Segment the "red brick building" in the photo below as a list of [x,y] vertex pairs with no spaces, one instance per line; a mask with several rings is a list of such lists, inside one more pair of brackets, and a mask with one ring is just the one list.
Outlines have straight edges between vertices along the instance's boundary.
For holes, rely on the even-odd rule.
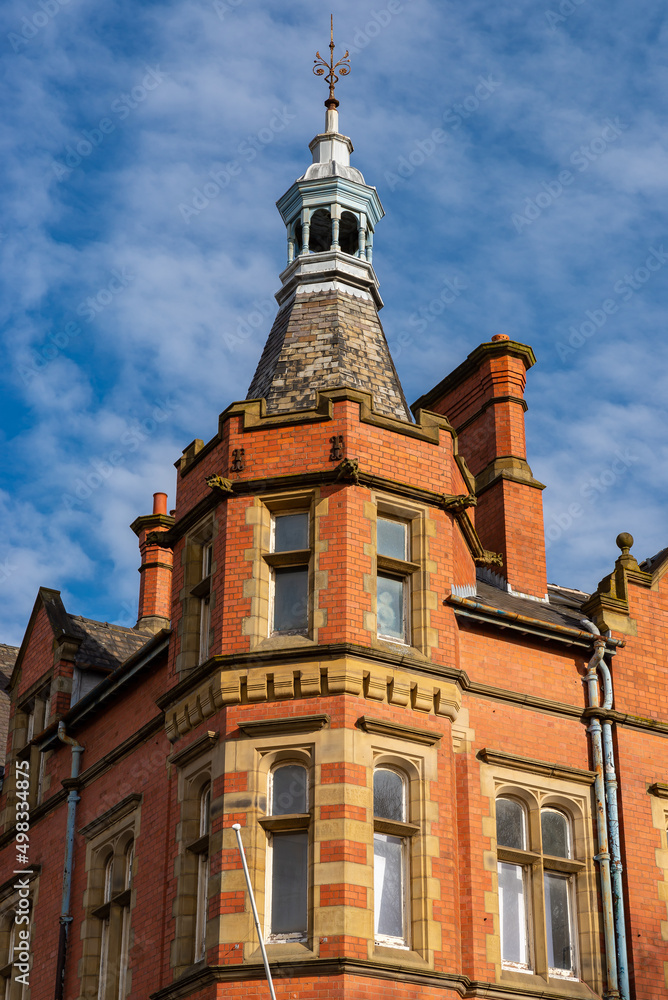
[[288,251],[275,320],[247,397],[226,407],[209,443],[191,442],[178,464],[175,511],[156,493],[153,512],[134,521],[141,554],[140,619],[133,630],[70,615],[56,591],[40,589],[20,651],[1,647],[13,671],[0,846],[0,966],[5,1000],[178,1000],[270,996],[233,825],[239,824],[278,999],[429,1000],[460,997],[661,998],[668,985],[668,651],[668,549],[639,567],[628,535],[619,535],[620,554],[593,596],[547,585],[541,484],[534,479],[525,453],[523,390],[534,352],[502,334],[483,344],[408,410],[377,314],[382,304],[372,262],[373,237],[383,212],[377,193],[350,163],[351,141],[339,133],[336,102],[329,101],[326,131],[312,141],[313,164],[277,203],[287,229]]

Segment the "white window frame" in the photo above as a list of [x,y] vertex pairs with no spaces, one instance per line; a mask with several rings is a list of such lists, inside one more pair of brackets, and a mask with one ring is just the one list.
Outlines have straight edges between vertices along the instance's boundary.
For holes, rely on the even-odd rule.
[[[549,952],[548,935],[548,918],[545,879],[545,875],[555,875],[567,882],[568,917],[572,964],[569,970],[547,967],[548,978],[566,981],[580,981],[581,967],[579,949],[579,935],[575,885],[576,871],[567,869],[569,864],[580,864],[574,856],[574,842],[573,819],[563,807],[548,802],[537,802],[532,807],[509,789],[498,793],[495,798],[495,805],[501,799],[507,799],[521,805],[523,818],[523,850],[505,847],[497,843],[497,873],[500,878],[500,864],[513,865],[521,869],[523,874],[526,935],[527,964],[512,962],[503,958],[503,924],[501,891],[499,886],[499,908],[501,955],[501,967],[509,971],[534,974],[536,970],[536,935],[544,935],[546,948],[546,965]],[[556,858],[545,853],[542,842],[542,815],[544,811],[556,812],[563,816],[567,825],[567,843],[568,857]],[[536,822],[532,823],[530,815],[534,811]],[[526,860],[522,860],[521,855],[526,855]]]
[[[306,943],[309,936],[309,881],[312,859],[312,850],[310,833],[311,823],[306,827],[297,827],[293,830],[287,829],[280,831],[286,833],[305,832],[307,839],[307,870],[305,890],[307,899],[306,916],[306,925],[304,930],[287,933],[276,933],[272,931],[274,846],[274,832],[269,832],[266,859],[265,890],[266,907],[265,920],[265,942],[274,944],[287,943]],[[274,774],[284,766],[299,766],[305,771],[305,803],[309,812],[311,786],[309,768],[304,761],[298,760],[282,759],[273,765],[268,775],[267,817],[271,819],[282,814],[274,814]]]
[[[97,996],[98,1000],[104,1000],[106,990],[108,974],[109,952],[110,914],[101,920],[100,943],[100,953]],[[103,904],[111,903],[113,880],[113,870],[114,856],[112,851],[105,862],[104,869]]]
[[[118,1000],[123,1000],[127,991],[127,977],[129,960],[130,940],[130,927],[131,919],[129,902],[122,906],[121,921],[121,943],[119,959]],[[126,845],[124,859],[124,890],[132,889],[132,870],[134,859],[134,839]]]
[[519,869],[522,877],[524,914],[523,925],[525,949],[527,959],[526,963],[518,962],[513,962],[503,958],[503,917],[501,911],[502,903],[501,887],[499,883],[499,900],[500,918],[499,929],[501,945],[502,967],[509,970],[533,974],[534,970],[533,966],[532,901],[530,887],[530,877],[528,866],[505,861],[497,861],[497,872],[500,884],[501,874],[501,864]]
[[[376,816],[374,808],[374,941],[377,946],[383,946],[405,950],[410,950],[411,946],[410,938],[411,922],[410,889],[411,880],[410,861],[410,844],[409,837],[403,834],[398,830],[392,833],[375,829],[377,820],[379,823],[388,822],[384,817]],[[375,840],[377,834],[394,837],[401,840],[402,923],[403,933],[402,937],[378,934],[377,929],[378,922]],[[374,779],[377,772],[385,770],[395,774],[402,780],[402,820],[398,823],[404,823],[408,822],[409,807],[410,801],[408,784],[409,778],[407,774],[398,768],[380,762],[374,767],[373,774]]]
[[[208,905],[209,857],[210,853],[208,849],[198,855],[198,859],[195,925],[194,950],[194,961],[198,962],[206,957],[206,935],[208,911]],[[211,784],[207,783],[200,792],[199,801],[199,837],[210,834]]]

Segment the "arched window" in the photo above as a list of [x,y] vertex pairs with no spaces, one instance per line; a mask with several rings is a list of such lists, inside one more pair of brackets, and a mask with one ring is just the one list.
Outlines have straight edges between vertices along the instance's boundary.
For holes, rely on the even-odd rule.
[[564,813],[553,808],[546,807],[541,810],[541,829],[544,877],[545,914],[549,972],[555,974],[571,976],[575,974],[576,959],[575,952],[573,887],[573,874],[563,871],[561,863],[555,870],[550,858],[571,859],[571,823]]
[[353,256],[357,254],[359,245],[358,229],[359,231],[358,221],[355,215],[349,211],[344,211],[341,217],[339,237],[340,246],[342,251]]
[[209,841],[211,822],[211,787],[207,784],[200,793],[199,804],[199,839],[196,844],[198,859],[196,909],[194,952],[194,961],[199,961],[205,957],[206,949],[206,934],[208,899],[209,860]]
[[[527,874],[525,865],[511,863],[507,860],[498,860],[499,898],[501,925],[501,950],[504,964],[525,969],[530,967],[529,939],[527,923]],[[526,851],[526,814],[523,805],[514,799],[501,797],[496,800],[496,821],[497,843],[501,848]]]
[[313,214],[311,218],[309,248],[312,253],[324,252],[331,250],[332,238],[332,219],[329,211],[325,209],[318,209]]
[[101,922],[99,979],[98,984],[98,1000],[105,1000],[109,975],[110,958],[109,951],[111,904],[113,885],[113,856],[111,853],[105,861],[104,868],[102,898],[102,905],[97,912]]
[[263,824],[270,836],[268,875],[268,939],[276,941],[305,939],[308,928],[308,845],[310,816],[308,806],[308,787],[307,768],[300,764],[286,763],[277,765],[270,774],[269,789],[269,815]]
[[408,839],[405,827],[407,819],[407,778],[396,770],[380,766],[374,770],[373,790],[374,808],[374,914],[376,943],[408,948],[408,889],[409,883],[408,860]]
[[123,862],[123,892],[118,901],[121,908],[121,932],[119,966],[118,999],[123,1000],[127,991],[127,977],[129,958],[130,936],[130,909],[134,855],[134,841],[130,841],[126,847]]
[[584,866],[573,857],[572,820],[560,809],[547,804],[539,809],[537,800],[529,808],[515,798],[502,796],[496,799],[496,825],[502,965],[507,968],[541,972],[551,977],[572,978],[577,977],[577,957],[574,897],[574,878]]

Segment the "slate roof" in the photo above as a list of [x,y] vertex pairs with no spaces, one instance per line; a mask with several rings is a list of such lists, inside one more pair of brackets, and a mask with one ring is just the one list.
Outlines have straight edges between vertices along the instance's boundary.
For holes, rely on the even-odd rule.
[[644,560],[639,565],[640,569],[646,572],[653,572],[668,556],[668,547],[666,547],[655,554],[655,555]]
[[81,668],[109,672],[117,667],[153,637],[152,633],[140,632],[128,627],[115,625],[68,614],[58,591],[41,588],[39,593],[55,636],[69,635],[82,640],[74,661]]
[[129,628],[93,620],[74,615],[69,615],[73,634],[84,636],[75,659],[76,664],[82,668],[113,670],[154,637],[151,633],[139,632]]
[[279,312],[271,330],[247,395],[248,399],[266,398],[267,413],[289,412],[315,407],[316,390],[350,387],[372,392],[375,411],[384,415],[413,422],[400,384],[374,302],[370,294],[358,295],[336,289],[298,295]]
[[581,605],[588,599],[589,595],[583,592],[549,585],[548,590],[549,603],[518,597],[488,583],[478,580],[477,585],[477,596],[471,600],[477,600],[484,605],[554,624],[582,630],[582,620],[584,616],[580,609]]

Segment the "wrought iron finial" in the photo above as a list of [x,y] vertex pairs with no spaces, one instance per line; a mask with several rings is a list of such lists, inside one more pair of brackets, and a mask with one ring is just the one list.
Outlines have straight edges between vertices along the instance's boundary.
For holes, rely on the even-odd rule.
[[335,46],[333,36],[333,15],[331,15],[330,30],[330,60],[328,64],[317,51],[313,71],[315,75],[324,77],[329,86],[329,97],[324,103],[328,109],[338,108],[339,102],[334,96],[335,86],[340,76],[347,76],[351,70],[349,53],[347,49],[345,54],[338,62],[334,63],[334,52]]

